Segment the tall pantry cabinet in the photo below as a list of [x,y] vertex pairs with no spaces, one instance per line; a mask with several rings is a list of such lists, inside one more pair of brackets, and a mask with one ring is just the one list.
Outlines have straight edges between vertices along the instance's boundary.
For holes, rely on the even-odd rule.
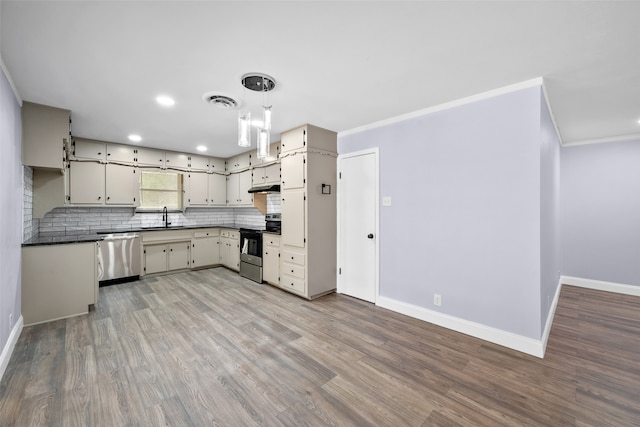
[[281,243],[281,277],[280,286],[284,289],[310,299],[332,292],[336,289],[336,176],[337,136],[334,132],[310,125],[304,125],[281,134],[281,210],[282,220]]

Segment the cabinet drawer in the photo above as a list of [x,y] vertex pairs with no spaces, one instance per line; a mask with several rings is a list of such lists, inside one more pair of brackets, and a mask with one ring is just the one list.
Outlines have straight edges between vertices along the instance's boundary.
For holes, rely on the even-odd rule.
[[220,236],[223,237],[229,237],[230,231],[231,230],[221,230],[220,232]]
[[280,286],[285,289],[301,294],[304,294],[305,290],[305,280],[287,275],[283,274],[281,278]]
[[305,254],[284,249],[281,253],[282,253],[282,258],[283,262],[291,263],[303,266],[305,265]]
[[216,230],[214,231],[198,231],[194,232],[193,237],[196,238],[216,237],[218,237],[220,233],[218,233],[220,232]]
[[280,237],[266,234],[263,234],[263,244],[267,246],[271,246],[280,247]]
[[306,278],[305,277],[305,267],[300,265],[292,264],[287,262],[283,262],[282,265],[282,272],[285,274],[293,276],[302,279]]

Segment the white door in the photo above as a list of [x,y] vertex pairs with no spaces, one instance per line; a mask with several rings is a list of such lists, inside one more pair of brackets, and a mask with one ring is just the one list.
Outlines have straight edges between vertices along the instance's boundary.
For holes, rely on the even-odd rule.
[[375,302],[378,291],[378,267],[377,263],[378,243],[377,229],[378,223],[378,154],[376,149],[363,152],[351,153],[340,157],[339,166],[340,177],[338,181],[339,209],[339,257],[338,292],[343,293],[370,302]]

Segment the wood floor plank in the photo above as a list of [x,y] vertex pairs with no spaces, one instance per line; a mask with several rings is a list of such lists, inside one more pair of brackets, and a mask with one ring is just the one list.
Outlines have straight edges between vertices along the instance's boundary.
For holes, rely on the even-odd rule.
[[640,426],[640,364],[640,298],[566,286],[562,288],[544,360],[524,354],[386,310],[354,298],[333,294],[309,301],[267,285],[256,284],[223,267],[148,278],[140,281],[100,288],[99,304],[89,314],[24,328],[0,384],[0,426],[147,426],[151,425],[292,426],[405,426]]

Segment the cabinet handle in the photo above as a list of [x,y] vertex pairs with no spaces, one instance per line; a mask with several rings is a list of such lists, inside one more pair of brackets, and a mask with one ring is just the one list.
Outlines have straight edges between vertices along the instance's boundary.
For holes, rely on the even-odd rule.
[[99,152],[98,151],[97,155],[101,155],[103,153]]
[[108,195],[107,200],[110,200],[110,196],[109,197]]
[[98,200],[101,200],[101,196],[98,196]]

